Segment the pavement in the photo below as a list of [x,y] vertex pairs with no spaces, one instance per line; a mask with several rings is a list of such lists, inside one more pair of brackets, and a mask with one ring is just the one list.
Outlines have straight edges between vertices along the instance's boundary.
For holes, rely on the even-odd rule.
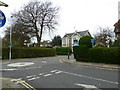
[[11,89],[9,88],[13,89],[14,88],[16,90],[18,88],[21,90],[23,89],[28,90],[37,90],[31,86],[27,83],[25,81],[11,78],[0,78],[0,82],[2,82],[2,86],[1,84],[2,88],[1,86],[0,89],[2,89],[3,90],[8,88]]
[[86,62],[76,61],[74,58],[73,60],[69,59],[63,59],[62,61],[66,63],[72,64],[83,65],[81,66],[91,67],[103,69],[114,70],[119,70],[120,69],[120,65],[114,64],[108,64],[98,63],[94,63]]

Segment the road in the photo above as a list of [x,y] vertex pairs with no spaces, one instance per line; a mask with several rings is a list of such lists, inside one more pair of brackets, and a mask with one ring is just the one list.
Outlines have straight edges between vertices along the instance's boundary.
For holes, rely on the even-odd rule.
[[[35,88],[83,88],[86,90],[92,88],[91,90],[100,90],[104,89],[106,90],[106,88],[109,90],[112,88],[111,90],[114,90],[114,88],[117,88],[117,90],[118,90],[118,72],[117,70],[112,70],[102,69],[91,67],[86,67],[82,65],[73,64],[67,63],[62,62],[63,59],[67,59],[67,56],[57,56],[55,57],[50,57],[33,59],[17,60],[8,61],[4,61],[2,64],[2,77],[13,78],[21,80],[23,80]],[[73,59],[72,55],[69,59]]]

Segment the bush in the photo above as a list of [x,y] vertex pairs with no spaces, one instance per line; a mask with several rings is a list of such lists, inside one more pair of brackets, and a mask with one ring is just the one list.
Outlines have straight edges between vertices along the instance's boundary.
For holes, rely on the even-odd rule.
[[118,58],[118,57],[120,54],[119,48],[115,47],[108,48],[104,47],[95,47],[97,48],[93,48],[89,49],[88,58],[89,61],[92,62],[97,62],[101,63],[99,62],[105,63],[118,64],[119,63]]
[[74,58],[78,61],[82,59],[82,58],[86,58],[87,53],[88,51],[88,47],[85,45],[82,45],[78,46],[74,46],[73,48]]
[[[23,47],[25,48],[18,47],[20,48],[15,47],[17,48],[12,48],[12,57],[13,59],[18,58],[30,58],[41,57],[54,56],[56,55],[56,50],[52,48],[42,48],[28,47],[30,48],[26,47],[28,48]],[[2,51],[2,58],[4,59],[8,59],[9,57],[9,48],[3,48]]]
[[119,57],[120,59],[120,48],[116,47],[109,47],[111,48],[101,47],[90,48],[88,49],[84,47],[86,46],[78,46],[73,48],[74,52],[74,56],[77,61],[83,61],[90,62],[105,63],[116,64],[120,64]]
[[92,46],[91,39],[94,39],[92,37],[88,36],[82,36],[84,37],[80,38],[79,43],[79,45],[87,45],[90,49]]
[[57,47],[56,49],[57,55],[68,55],[68,52],[70,55],[72,51],[70,47]]

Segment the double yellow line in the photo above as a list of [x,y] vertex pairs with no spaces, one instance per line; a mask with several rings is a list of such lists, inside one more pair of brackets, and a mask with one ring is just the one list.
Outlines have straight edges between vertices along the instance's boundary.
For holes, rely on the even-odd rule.
[[36,89],[27,83],[25,81],[16,79],[10,78],[0,78],[2,80],[8,80],[12,82],[20,84],[29,90],[36,90]]

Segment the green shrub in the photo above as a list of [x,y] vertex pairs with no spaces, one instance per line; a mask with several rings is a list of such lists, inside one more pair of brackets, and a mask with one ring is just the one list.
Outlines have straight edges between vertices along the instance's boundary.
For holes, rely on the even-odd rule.
[[81,37],[79,41],[79,45],[87,45],[90,49],[92,46],[91,39],[94,39],[92,37],[88,36],[84,36],[82,37]]
[[119,48],[115,47],[108,48],[104,47],[98,47],[94,48],[89,49],[88,53],[89,51],[88,56],[88,60],[91,62],[97,62],[102,63],[100,62],[105,63],[118,64],[119,63],[118,59],[119,61],[118,56],[120,55],[120,51]]
[[81,58],[86,58],[88,51],[88,47],[85,45],[81,45],[79,46],[74,46],[73,48],[74,58],[78,61],[83,59]]
[[68,52],[70,55],[72,51],[70,47],[57,47],[56,49],[57,55],[68,55]]
[[[26,47],[28,48],[23,47],[19,47],[19,49],[17,46],[16,48],[12,48],[12,57],[13,59],[18,58],[30,58],[41,57],[54,56],[56,55],[56,50],[52,48],[42,48],[28,47],[30,48]],[[2,51],[2,58],[4,59],[8,59],[9,57],[9,48],[3,48]]]
[[86,46],[75,46],[77,47],[73,47],[74,52],[74,56],[77,61],[93,62],[102,63],[118,64],[120,64],[120,48],[116,47],[109,47],[111,48],[101,47],[90,48],[88,49],[84,47]]

